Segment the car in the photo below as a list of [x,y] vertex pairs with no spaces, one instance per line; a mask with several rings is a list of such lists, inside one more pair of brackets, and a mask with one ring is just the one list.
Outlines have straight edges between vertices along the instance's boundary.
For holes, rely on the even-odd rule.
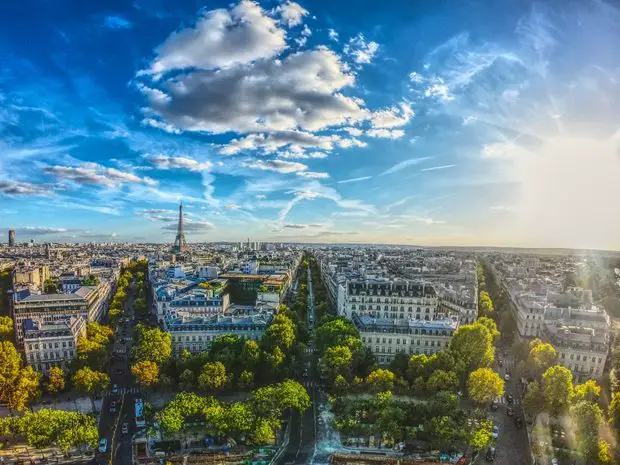
[[513,416],[514,414],[514,412],[512,408],[510,407],[508,407],[506,411],[507,416]]
[[113,384],[112,390],[112,394],[118,394],[119,392],[119,388],[118,384]]
[[127,424],[126,422],[122,424],[122,426],[121,430],[122,434],[127,434],[128,432],[128,422]]
[[559,465],[559,463],[557,459],[556,458],[552,458],[551,463],[551,465]]
[[496,439],[499,437],[499,431],[498,427],[494,425],[493,428],[492,432],[492,436],[495,440]]
[[120,369],[116,369],[115,372],[116,375],[123,375],[124,371],[122,368],[118,368]]
[[503,365],[503,361],[502,359],[498,359],[498,364],[501,368]]
[[491,409],[492,411],[496,411],[498,409],[499,405],[497,400],[494,400],[491,405]]
[[511,375],[508,373],[506,373],[504,377],[505,381],[509,381],[511,379]]
[[517,428],[521,428],[523,424],[523,420],[522,417],[518,416],[516,416],[515,419],[515,424]]
[[303,375],[303,377],[308,377],[308,370],[306,370],[308,369],[304,370]]
[[110,405],[110,413],[112,414],[116,412],[116,409],[117,405],[116,401],[112,401]]
[[106,438],[102,438],[99,440],[98,451],[101,453],[105,453],[107,450],[107,445],[108,443]]
[[496,451],[494,447],[489,447],[485,455],[486,460],[490,462],[493,462],[495,458],[496,452]]
[[506,397],[506,401],[510,404],[512,404],[514,400],[514,398],[511,394],[507,394]]

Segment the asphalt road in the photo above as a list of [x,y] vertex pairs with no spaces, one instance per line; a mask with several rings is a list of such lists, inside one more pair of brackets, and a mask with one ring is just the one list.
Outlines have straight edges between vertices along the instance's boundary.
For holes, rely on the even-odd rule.
[[[125,354],[111,358],[109,373],[110,379],[110,389],[103,395],[102,410],[99,425],[100,438],[106,438],[108,442],[108,449],[106,453],[98,455],[98,463],[110,463],[122,465],[131,465],[131,435],[135,432],[134,413],[134,400],[138,391],[130,371],[130,363],[129,356],[133,340],[132,330],[133,304],[137,290],[134,284],[128,287],[127,297],[121,323],[118,326],[112,353],[121,352]],[[128,423],[128,434],[122,434],[122,423]],[[112,402],[116,403],[115,412],[111,411]]]
[[[496,442],[496,456],[493,463],[500,465],[531,465],[531,457],[530,450],[527,438],[525,421],[519,429],[517,427],[514,420],[517,415],[524,418],[521,400],[521,396],[515,378],[511,376],[511,380],[505,381],[505,395],[512,394],[514,401],[512,407],[515,416],[507,416],[507,409],[510,405],[505,398],[501,399],[498,409],[492,413],[495,424],[499,429],[499,436]],[[511,356],[505,356],[504,359],[503,367],[495,366],[502,377],[508,372],[514,375],[514,362]],[[477,464],[485,463],[484,452],[478,455]]]
[[[310,463],[315,453],[316,433],[316,411],[315,407],[318,400],[316,366],[316,357],[314,351],[314,343],[311,342],[308,347],[307,359],[304,362],[307,368],[308,376],[303,378],[302,382],[308,391],[312,402],[311,407],[304,412],[301,416],[296,412],[291,415],[289,443],[286,450],[278,460],[276,465],[298,465]],[[312,291],[312,275],[308,268],[308,289],[307,320],[311,336],[311,341],[313,340],[316,318],[314,303],[314,297]]]

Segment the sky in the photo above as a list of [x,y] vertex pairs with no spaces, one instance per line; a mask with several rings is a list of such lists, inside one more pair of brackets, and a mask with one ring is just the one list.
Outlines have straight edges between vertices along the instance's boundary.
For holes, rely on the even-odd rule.
[[187,242],[237,240],[499,246],[620,249],[620,10],[617,3],[588,0],[524,0],[318,1],[209,2],[174,0],[96,1],[22,0],[0,6],[0,234],[15,228],[18,239],[40,242],[87,241],[173,242],[179,201],[185,204]]

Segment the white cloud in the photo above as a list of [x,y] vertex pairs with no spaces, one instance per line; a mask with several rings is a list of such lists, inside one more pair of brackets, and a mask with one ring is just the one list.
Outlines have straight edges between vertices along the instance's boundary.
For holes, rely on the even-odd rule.
[[371,137],[397,139],[403,137],[405,133],[404,130],[398,129],[369,129],[365,134]]
[[159,169],[186,169],[190,171],[198,171],[209,170],[213,165],[209,162],[198,162],[192,158],[180,156],[169,156],[161,154],[145,155],[144,157],[147,161]]
[[444,81],[440,81],[433,84],[426,88],[425,93],[425,97],[436,97],[444,101],[449,101],[454,100],[454,96],[450,92],[449,87],[442,82]]
[[322,179],[329,178],[329,174],[324,172],[323,172],[300,171],[296,173],[297,175],[305,178],[314,179]]
[[364,177],[351,178],[339,181],[337,181],[338,184],[342,184],[359,182],[368,180],[372,178],[372,176],[362,176]]
[[54,190],[54,186],[11,181],[0,181],[0,195],[17,196],[43,196],[51,194]]
[[502,92],[502,98],[507,102],[512,105],[516,104],[519,98],[520,94],[521,93],[517,90],[510,89]]
[[155,51],[156,56],[148,69],[142,73],[157,75],[173,70],[195,68],[206,70],[230,67],[237,64],[247,64],[256,60],[273,57],[286,48],[286,32],[279,28],[275,20],[266,15],[258,3],[247,0],[243,0],[230,10],[218,9],[205,11],[194,27],[180,30],[171,34]]
[[487,144],[483,146],[482,155],[483,158],[494,159],[506,159],[511,158],[520,154],[524,153],[524,150],[520,147],[512,142],[500,142],[494,143]]
[[319,152],[306,152],[297,150],[293,151],[278,152],[278,158],[287,159],[324,159],[328,157],[327,153]]
[[410,80],[415,83],[419,83],[417,84],[424,82],[424,77],[418,73],[416,72],[411,72],[409,75]]
[[43,170],[46,174],[52,175],[59,179],[66,180],[85,185],[96,185],[110,187],[116,187],[123,184],[144,184],[152,186],[159,184],[156,181],[148,177],[140,177],[132,173],[118,170],[119,169],[105,167],[95,163],[84,163],[78,166],[61,166],[59,165],[44,167]]
[[363,133],[363,131],[361,129],[353,127],[346,127],[341,129],[349,134],[349,135],[358,137],[362,135]]
[[301,24],[305,16],[308,15],[308,11],[301,6],[297,3],[288,1],[278,6],[275,10],[280,16],[282,22],[290,28]]
[[338,42],[339,38],[339,34],[335,30],[330,28],[329,30],[328,28],[328,35],[329,39],[335,42]]
[[371,63],[379,48],[379,44],[373,41],[367,41],[362,33],[350,39],[348,43],[344,46],[343,50],[345,54],[352,56],[355,63],[362,64],[367,64]]
[[382,175],[392,174],[402,170],[410,166],[414,166],[419,164],[425,161],[432,159],[434,157],[420,157],[416,158],[412,158],[401,162],[393,166],[381,174]]
[[402,102],[399,107],[394,106],[386,109],[373,112],[370,117],[371,124],[373,128],[392,128],[404,126],[414,117],[415,113],[410,104],[405,102]]
[[305,149],[320,149],[324,151],[332,151],[335,147],[348,148],[354,146],[363,147],[364,143],[355,139],[346,139],[338,135],[316,135],[312,133],[303,131],[282,131],[269,134],[252,134],[240,139],[234,139],[220,149],[220,153],[227,155],[232,155],[246,151],[253,151],[260,150],[267,154],[274,153],[279,150],[286,147],[292,153],[303,153]]
[[163,91],[169,98],[149,99],[150,111],[177,128],[193,131],[204,131],[212,133],[235,132],[239,133],[294,130],[300,128],[311,131],[358,122],[367,118],[367,112],[361,99],[346,96],[338,91],[354,85],[355,77],[334,52],[324,47],[294,53],[281,60],[259,62],[246,66],[213,71],[198,71],[185,74],[163,84]]
[[252,161],[242,163],[242,166],[249,168],[282,173],[292,173],[306,170],[308,166],[298,162],[292,162],[281,160],[254,160]]

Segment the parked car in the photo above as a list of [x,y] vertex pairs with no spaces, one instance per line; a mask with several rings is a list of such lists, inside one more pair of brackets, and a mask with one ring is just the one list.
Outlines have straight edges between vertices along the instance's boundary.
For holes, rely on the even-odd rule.
[[523,417],[517,416],[515,418],[515,424],[517,428],[521,428],[523,424],[523,422],[522,418]]
[[485,457],[487,461],[492,462],[494,461],[496,453],[496,451],[494,447],[489,447],[487,450]]
[[101,453],[105,453],[107,450],[107,439],[105,438],[101,438],[99,442],[98,451]]
[[497,400],[494,400],[491,405],[491,409],[492,411],[496,411],[498,409],[499,405]]
[[502,359],[498,359],[498,364],[501,368],[503,365],[503,361]]
[[122,434],[127,434],[128,432],[128,423],[123,423],[122,426],[122,430],[121,428]]
[[505,381],[509,381],[511,379],[511,375],[508,373],[506,373],[504,377]]
[[495,440],[496,439],[499,437],[499,431],[498,427],[494,425],[493,427],[492,436]]
[[115,395],[119,393],[119,388],[118,384],[114,384],[112,388],[112,394],[116,394]]
[[514,400],[514,396],[513,398],[512,394],[507,394],[506,397],[507,402],[510,404],[512,404]]
[[513,416],[514,413],[512,408],[510,407],[508,407],[506,411],[508,417],[509,416]]

